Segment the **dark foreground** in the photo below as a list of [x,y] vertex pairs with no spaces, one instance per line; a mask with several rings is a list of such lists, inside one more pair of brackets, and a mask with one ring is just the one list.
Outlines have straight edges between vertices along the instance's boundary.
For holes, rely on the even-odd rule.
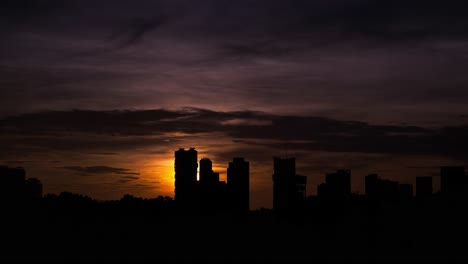
[[414,202],[404,206],[393,203],[375,205],[367,202],[349,204],[341,202],[326,205],[314,204],[306,211],[281,217],[268,210],[257,210],[244,215],[239,215],[226,212],[197,214],[178,212],[168,201],[159,203],[154,202],[131,201],[105,204],[87,203],[80,201],[47,201],[43,200],[25,205],[4,207],[1,226],[2,232],[1,261],[59,261],[126,261],[130,262],[145,261],[214,261],[218,262],[275,261],[285,262],[326,260],[330,261],[387,262],[419,260],[444,262],[452,260],[468,261],[468,255],[466,239],[468,234],[468,218],[465,214],[466,206],[462,204],[434,201]]

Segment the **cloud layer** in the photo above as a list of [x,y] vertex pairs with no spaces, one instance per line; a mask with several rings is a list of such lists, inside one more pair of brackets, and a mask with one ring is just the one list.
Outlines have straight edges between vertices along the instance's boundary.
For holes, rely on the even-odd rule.
[[468,80],[464,71],[468,64],[467,33],[468,20],[463,12],[468,5],[463,1],[374,1],[364,0],[342,1],[205,1],[194,3],[188,0],[168,1],[140,1],[136,4],[125,1],[47,1],[5,1],[0,4],[1,14],[0,26],[3,30],[0,69],[3,102],[0,106],[0,116],[48,109],[52,110],[87,109],[103,110],[137,108],[151,109],[161,107],[172,109],[188,106],[223,111],[254,110],[284,114],[301,114],[373,122],[407,122],[428,125],[432,123],[459,123],[456,117],[468,111],[466,104]]
[[[0,133],[6,137],[20,137],[24,141],[28,137],[44,137],[38,144],[48,148],[47,143],[54,144],[59,142],[64,145],[70,139],[69,150],[82,145],[90,135],[98,135],[109,138],[99,146],[111,145],[115,146],[121,144],[121,148],[130,147],[132,143],[137,147],[157,138],[162,142],[169,142],[164,140],[178,140],[177,134],[193,136],[200,134],[212,134],[221,133],[240,144],[268,146],[274,148],[287,148],[293,150],[370,153],[391,153],[405,155],[411,154],[447,156],[451,158],[465,158],[468,145],[468,126],[448,126],[428,128],[408,125],[375,125],[358,121],[345,121],[313,116],[277,115],[251,111],[221,112],[202,109],[189,108],[176,111],[164,109],[148,110],[98,111],[83,110],[43,112],[14,116],[0,120]],[[31,142],[29,146],[35,145]]]

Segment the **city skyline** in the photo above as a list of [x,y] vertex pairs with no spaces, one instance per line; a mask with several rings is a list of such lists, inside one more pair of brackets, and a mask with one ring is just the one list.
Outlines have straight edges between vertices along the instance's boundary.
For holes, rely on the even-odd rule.
[[[271,162],[272,155],[297,157],[297,172],[307,176],[306,193],[314,194],[328,173],[349,168],[353,173],[352,191],[364,193],[366,175],[376,173],[389,180],[416,185],[415,178],[438,175],[438,168],[444,166],[467,166],[468,134],[468,78],[464,70],[468,67],[468,19],[464,12],[468,7],[465,1],[442,1],[364,0],[334,1],[321,0],[259,1],[190,0],[88,1],[32,0],[0,2],[0,147],[0,164],[25,167],[30,175],[41,179],[45,192],[57,193],[66,190],[104,200],[117,199],[128,193],[142,197],[171,196],[173,191],[173,149],[196,147],[201,155],[213,160],[213,168],[224,181],[227,177],[227,165],[233,157],[241,156],[250,161],[251,208],[272,207]],[[434,192],[440,189],[439,182],[434,180]]]
[[[351,192],[352,171],[340,170],[327,174],[324,182],[318,186],[318,195],[306,195],[303,187],[307,177],[296,173],[296,158],[273,157],[273,208],[248,209],[247,203],[249,198],[249,162],[238,156],[229,163],[228,182],[220,181],[219,174],[212,170],[212,162],[206,158],[199,159],[195,148],[174,151],[175,179],[175,199],[161,196],[147,199],[127,194],[118,200],[100,201],[78,193],[42,194],[42,185],[39,179],[26,177],[26,172],[23,168],[0,166],[0,209],[7,216],[1,219],[2,226],[6,226],[4,236],[8,242],[1,250],[0,259],[5,260],[90,260],[98,258],[104,260],[217,260],[221,261],[244,260],[277,261],[281,259],[314,261],[343,259],[364,261],[405,260],[427,260],[466,259],[465,245],[452,237],[467,235],[465,207],[468,201],[468,176],[464,167],[453,166],[440,168],[441,192],[432,193],[432,177],[418,177],[415,197],[413,186],[386,179],[376,174],[366,175],[366,195],[358,195]],[[197,166],[201,171],[199,181],[196,176]]]
[[0,0],[0,207],[3,244],[0,248],[0,259],[35,262],[104,260],[127,261],[239,262],[354,261],[361,263],[452,260],[468,260],[464,239],[468,236],[468,171],[468,21],[466,0],[141,0]]
[[[270,157],[270,164],[261,163],[260,168],[256,167],[256,162],[250,162],[254,177],[253,188],[249,191],[250,199],[249,207],[253,210],[263,208],[274,208],[274,192],[271,177],[274,173],[274,160],[279,158],[294,159],[295,166],[297,166],[298,176],[305,177],[305,191],[309,196],[317,195],[321,186],[326,180],[328,176],[336,171],[345,170],[349,170],[348,168],[340,166],[331,167],[321,173],[314,173],[311,175],[306,175],[307,164],[303,161],[289,154],[275,155]],[[408,184],[416,187],[418,178],[433,178],[432,183],[433,193],[438,193],[441,189],[441,181],[436,179],[441,177],[440,168],[452,166],[459,167],[466,167],[461,163],[450,163],[439,166],[421,166],[421,168],[406,168],[405,175],[409,175],[416,169],[423,169],[432,172],[423,175],[419,174],[414,174],[410,177],[392,177],[392,174],[388,175],[386,171],[368,170],[353,170],[353,177],[349,184],[350,192],[356,194],[365,194],[365,185],[367,176],[375,174],[390,180],[404,184]],[[114,192],[113,195],[106,196],[99,192],[95,192],[83,191],[79,188],[65,188],[57,186],[55,190],[47,186],[47,180],[44,185],[44,193],[53,193],[57,194],[66,191],[86,195],[98,200],[118,200],[124,195],[130,194],[137,197],[148,198],[153,198],[159,196],[168,196],[174,198],[174,193],[175,171],[174,160],[165,161],[166,167],[162,170],[167,173],[163,176],[150,172],[151,178],[156,179],[166,178],[165,184],[167,189],[163,190],[160,189],[152,193],[123,190],[119,192]],[[133,181],[139,179],[141,175],[135,171],[107,166],[92,166],[88,167],[70,166],[69,167],[49,168],[52,172],[54,169],[75,171],[82,176],[88,176],[94,174],[114,174],[123,178],[125,182]],[[218,174],[219,180],[227,182],[228,169],[232,159],[243,155],[238,155],[231,158],[224,164],[210,157],[208,153],[200,155],[201,159],[197,161],[197,164],[202,160],[209,160],[212,164],[213,172]],[[256,191],[255,186],[256,182],[263,182],[263,194],[259,195]],[[4,165],[23,167],[21,163],[8,162]],[[200,181],[200,166],[197,165],[196,171],[196,180]],[[36,174],[28,169],[30,177],[37,178],[41,178]],[[187,149],[193,149],[200,153],[198,148],[192,147]],[[108,153],[100,155],[113,155]],[[262,167],[269,167],[266,170]]]
[[[194,147],[186,149],[180,148],[174,152],[174,173],[173,196],[158,195],[158,197],[167,197],[173,199],[180,210],[193,210],[203,212],[214,212],[226,210],[239,213],[262,209],[273,209],[276,213],[288,214],[296,210],[311,210],[309,209],[299,209],[307,199],[315,197],[326,200],[351,200],[352,196],[364,196],[370,199],[386,201],[399,200],[410,201],[414,198],[425,199],[442,194],[442,197],[464,196],[468,186],[468,177],[463,166],[445,166],[439,167],[439,174],[432,176],[417,176],[414,180],[415,184],[402,183],[381,177],[377,172],[365,176],[365,193],[354,192],[351,187],[353,180],[351,170],[345,169],[339,169],[335,172],[325,174],[325,180],[317,185],[315,193],[307,193],[306,185],[309,177],[296,173],[296,157],[273,157],[272,192],[272,208],[259,207],[251,209],[250,176],[250,162],[241,157],[235,157],[228,163],[226,180],[219,178],[220,173],[213,170],[213,161],[206,157],[198,159],[198,151]],[[40,179],[26,176],[26,170],[22,167],[10,167],[6,165],[0,165],[0,173],[2,200],[14,202],[32,198],[37,199],[43,197],[43,186]],[[126,193],[120,200],[127,196],[136,197],[132,194]],[[67,193],[74,194],[66,190],[61,190],[60,194]],[[53,193],[45,193],[45,196],[58,195]],[[101,200],[101,202],[108,202],[113,200]],[[96,201],[100,200],[84,195]],[[434,190],[434,185],[441,187]],[[83,196],[82,192],[74,195]],[[140,199],[145,198],[136,196]]]

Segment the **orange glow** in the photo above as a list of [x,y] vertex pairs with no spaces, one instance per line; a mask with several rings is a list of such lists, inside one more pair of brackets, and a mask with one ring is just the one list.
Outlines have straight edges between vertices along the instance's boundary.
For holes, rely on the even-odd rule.
[[138,164],[140,169],[140,183],[150,186],[148,196],[153,197],[160,195],[174,197],[174,160],[165,156],[164,157],[158,155],[153,157],[143,164]]
[[174,194],[174,180],[175,182],[174,173],[174,160],[172,159],[162,159],[164,160],[159,160],[157,165],[156,166],[156,171],[154,172],[155,176],[160,183],[160,192],[162,192],[166,194],[164,195],[173,196]]

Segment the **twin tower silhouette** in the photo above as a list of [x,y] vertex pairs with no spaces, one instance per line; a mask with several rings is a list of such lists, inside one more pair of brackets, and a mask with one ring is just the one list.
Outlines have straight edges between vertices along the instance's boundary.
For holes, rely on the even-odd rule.
[[198,152],[193,148],[186,150],[182,148],[175,152],[175,201],[178,207],[187,210],[201,210],[207,212],[226,211],[224,210],[234,211],[241,213],[249,212],[250,189],[249,182],[249,163],[242,158],[235,158],[230,162],[227,171],[227,183],[219,180],[219,173],[212,171],[212,161],[206,158],[200,159],[200,167],[199,180],[197,180],[198,158]]
[[[181,148],[175,152],[175,201],[178,207],[188,210],[199,210],[211,212],[222,211],[233,211],[239,213],[246,213],[250,211],[250,182],[249,184],[250,173],[249,162],[241,157],[236,157],[228,164],[227,173],[227,182],[219,181],[219,173],[213,171],[212,166],[212,161],[206,158],[202,158],[199,163],[199,180],[197,180],[198,158],[198,153],[193,147],[187,150]],[[307,176],[296,175],[295,158],[280,158],[274,157],[274,172],[273,176],[274,190],[273,204],[275,210],[280,211],[292,209],[299,205],[306,196],[306,188]]]

